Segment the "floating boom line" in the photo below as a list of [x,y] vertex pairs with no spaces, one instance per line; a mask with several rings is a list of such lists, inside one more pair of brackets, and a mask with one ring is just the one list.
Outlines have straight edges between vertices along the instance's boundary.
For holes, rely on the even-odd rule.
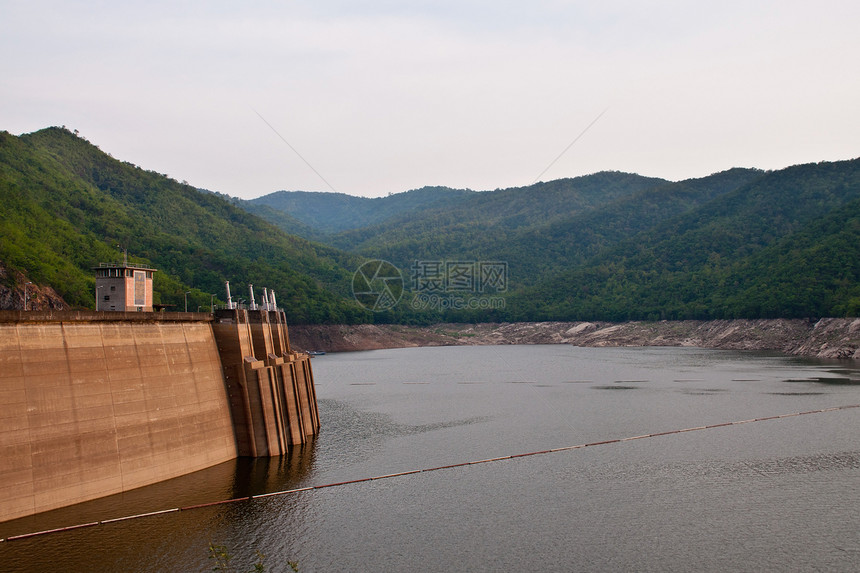
[[705,430],[794,417],[860,408],[860,403],[814,410],[782,414],[739,421],[734,421],[666,431],[608,440],[585,443],[544,450],[516,454],[414,470],[392,473],[373,477],[369,477],[254,495],[169,509],[160,510],[138,514],[12,536],[0,540],[0,542],[8,542],[25,539],[56,533],[135,519],[232,503],[293,494],[309,491],[319,490],[404,476],[502,461],[620,443],[637,440]]

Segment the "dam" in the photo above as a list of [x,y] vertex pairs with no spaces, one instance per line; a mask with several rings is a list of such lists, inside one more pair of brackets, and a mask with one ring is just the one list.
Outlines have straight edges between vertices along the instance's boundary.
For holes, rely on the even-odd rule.
[[207,313],[168,312],[0,311],[0,464],[0,521],[5,521],[137,488],[210,467],[240,456],[279,456],[318,433],[320,425],[309,355],[291,351],[284,312],[235,308]]

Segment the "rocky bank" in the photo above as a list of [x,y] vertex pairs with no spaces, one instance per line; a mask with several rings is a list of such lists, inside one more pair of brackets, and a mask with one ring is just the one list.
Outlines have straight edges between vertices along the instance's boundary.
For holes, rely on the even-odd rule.
[[860,318],[824,318],[816,321],[785,319],[637,322],[616,323],[598,322],[550,322],[462,324],[441,324],[423,327],[394,325],[296,325],[289,327],[293,349],[335,352],[423,346],[531,344],[568,344],[587,347],[616,346],[686,346],[721,349],[773,351],[791,355],[838,359],[860,359]]
[[6,269],[2,261],[0,261],[0,310],[62,310],[70,308],[59,294],[51,286],[43,286],[30,282],[25,275],[18,271],[11,272]]

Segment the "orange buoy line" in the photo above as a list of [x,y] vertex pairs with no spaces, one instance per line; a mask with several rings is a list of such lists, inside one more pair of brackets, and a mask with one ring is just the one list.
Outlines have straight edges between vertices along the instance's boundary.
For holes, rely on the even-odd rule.
[[442,466],[392,473],[373,477],[369,477],[254,495],[182,507],[161,510],[41,531],[12,536],[0,540],[0,542],[20,540],[45,535],[123,521],[238,502],[324,489],[405,476],[413,474],[443,470],[533,456],[542,455],[643,439],[766,421],[859,408],[860,404],[854,404],[807,411],[783,414],[674,430],[567,446],[551,449],[456,463]]

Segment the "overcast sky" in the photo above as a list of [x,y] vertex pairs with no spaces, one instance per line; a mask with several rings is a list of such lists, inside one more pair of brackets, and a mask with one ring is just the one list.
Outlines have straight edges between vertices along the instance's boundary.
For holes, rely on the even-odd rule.
[[0,129],[17,135],[53,125],[66,125],[116,157],[204,188],[250,199],[282,189],[338,192],[376,197],[429,185],[488,190],[609,170],[627,171],[674,180],[703,176],[737,166],[776,169],[795,164],[860,156],[860,4],[857,0],[777,1],[643,1],[373,0],[221,2],[57,2],[0,0]]

